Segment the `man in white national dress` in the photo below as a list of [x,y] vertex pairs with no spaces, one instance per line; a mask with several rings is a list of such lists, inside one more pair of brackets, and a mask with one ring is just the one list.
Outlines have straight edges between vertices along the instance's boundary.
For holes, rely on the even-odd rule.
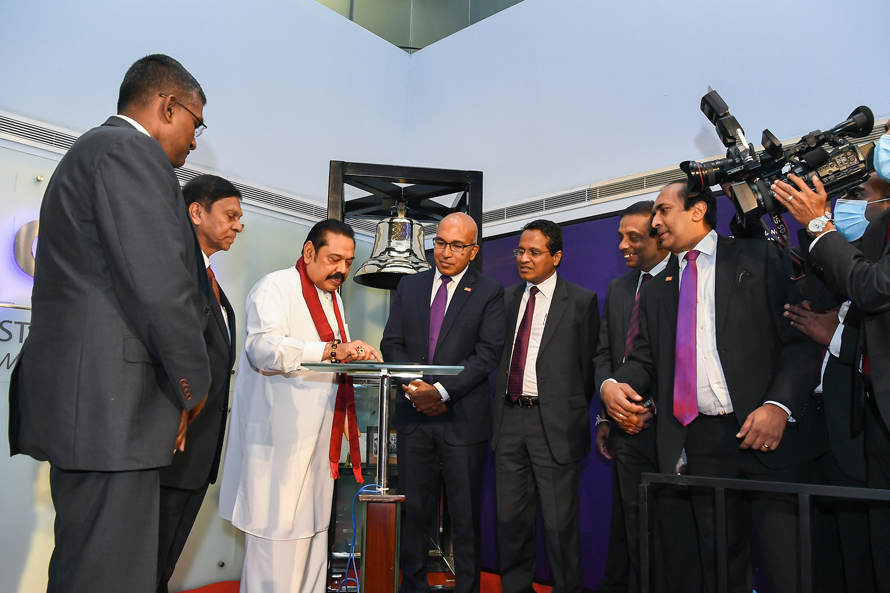
[[226,450],[219,506],[221,516],[246,533],[245,556],[241,582],[241,593],[322,593],[325,589],[328,530],[343,433],[348,434],[355,478],[361,481],[360,457],[351,379],[341,374],[311,372],[301,367],[301,363],[383,360],[375,349],[360,340],[350,342],[344,319],[342,300],[336,292],[346,278],[354,258],[354,233],[350,226],[336,220],[324,220],[311,228],[297,266],[268,274],[255,285],[246,299],[246,335],[233,397],[231,426]]

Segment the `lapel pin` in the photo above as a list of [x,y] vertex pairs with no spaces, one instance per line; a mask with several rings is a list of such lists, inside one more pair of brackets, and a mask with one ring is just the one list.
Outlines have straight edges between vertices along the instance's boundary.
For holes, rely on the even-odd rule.
[[666,281],[672,281],[673,277],[674,276],[667,276],[665,280]]
[[466,287],[463,289],[467,292],[471,292],[472,289],[470,287]]

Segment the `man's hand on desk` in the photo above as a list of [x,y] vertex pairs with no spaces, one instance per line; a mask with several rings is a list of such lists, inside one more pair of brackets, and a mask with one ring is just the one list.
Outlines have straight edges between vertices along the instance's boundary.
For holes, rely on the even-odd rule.
[[377,350],[372,347],[365,342],[360,340],[356,340],[351,342],[338,344],[336,351],[337,359],[342,362],[367,361],[375,358],[379,362],[383,362],[382,357]]
[[442,400],[442,396],[436,387],[418,379],[407,385],[403,385],[402,388],[405,392],[418,412],[421,412],[429,416],[436,416],[445,412],[447,408]]

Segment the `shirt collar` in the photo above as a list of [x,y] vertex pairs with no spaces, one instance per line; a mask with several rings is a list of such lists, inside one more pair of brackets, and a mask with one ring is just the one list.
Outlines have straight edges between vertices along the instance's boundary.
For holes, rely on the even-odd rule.
[[211,264],[209,257],[201,250],[205,265],[205,268],[210,268]]
[[647,272],[642,273],[647,273],[654,277],[661,273],[666,268],[671,255],[669,252],[668,255],[660,262],[654,266],[651,270]]
[[[464,268],[461,272],[451,277],[453,285],[458,286],[470,265]],[[439,281],[442,276],[441,272],[436,267],[435,272],[435,276],[434,280]]]
[[116,114],[115,117],[122,119],[131,125],[137,130],[146,135],[150,136],[149,132],[137,121],[129,117],[120,114]]
[[[716,231],[712,229],[706,236],[701,239],[694,249],[698,251],[709,258],[713,255],[716,249],[717,241],[717,235]],[[683,262],[688,251],[685,251],[678,254],[679,262]]]
[[532,286],[537,286],[539,293],[545,298],[551,298],[554,292],[557,279],[557,272],[554,272],[550,277],[536,285],[534,285],[530,282],[526,283],[525,291],[529,292]]

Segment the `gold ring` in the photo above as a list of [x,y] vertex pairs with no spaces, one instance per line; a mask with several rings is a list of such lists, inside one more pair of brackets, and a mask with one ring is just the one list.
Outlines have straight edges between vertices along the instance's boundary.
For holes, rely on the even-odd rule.
[[763,448],[768,450],[769,449],[769,445],[765,443],[762,445],[762,449]]
[[364,354],[364,350],[363,347],[357,347],[357,353],[360,354]]

